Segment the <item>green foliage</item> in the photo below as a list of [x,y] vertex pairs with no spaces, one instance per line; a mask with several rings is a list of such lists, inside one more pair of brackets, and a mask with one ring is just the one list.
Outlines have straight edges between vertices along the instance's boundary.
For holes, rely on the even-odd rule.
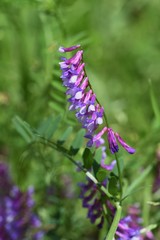
[[96,174],[96,177],[99,182],[102,182],[106,179],[107,175],[107,171],[105,169],[99,168]]
[[73,128],[69,126],[64,132],[62,136],[58,139],[57,143],[60,145],[64,144],[67,139],[72,132],[73,130]]
[[72,155],[76,155],[81,147],[82,145],[85,133],[85,129],[80,129],[82,130],[78,130],[80,131],[78,132],[73,140],[73,141],[70,148],[70,154]]
[[153,88],[151,80],[149,81],[150,89],[150,96],[152,107],[155,117],[155,123],[154,123],[156,127],[160,127],[160,111],[159,107],[155,94],[153,90]]
[[89,148],[85,148],[85,149],[82,156],[83,160],[84,166],[86,169],[90,169],[93,163],[93,158],[94,158],[92,153],[90,149]]
[[112,175],[109,179],[108,189],[109,193],[113,195],[113,196],[117,196],[117,195],[119,192],[118,182],[119,180],[117,179],[119,178],[114,175]]
[[37,130],[37,133],[46,138],[47,139],[53,138],[52,137],[53,135],[57,129],[59,124],[60,124],[61,119],[61,115],[58,116],[54,118],[52,117],[50,117],[46,119],[41,123],[40,124],[40,125]]
[[27,123],[20,118],[20,117],[17,116],[13,118],[13,123],[16,129],[19,133],[24,139],[27,143],[29,143],[35,140],[35,137],[28,123]]
[[[65,89],[62,85],[60,77],[58,47],[62,45],[68,46],[80,43],[84,50],[84,59],[88,76],[98,97],[109,117],[109,121],[114,129],[126,138],[128,142],[136,148],[136,156],[129,156],[121,151],[121,168],[126,186],[124,194],[125,200],[124,207],[139,201],[144,211],[144,216],[146,223],[150,217],[150,223],[160,222],[160,215],[157,210],[157,206],[148,206],[146,196],[151,197],[150,202],[159,202],[159,195],[151,192],[156,170],[156,160],[155,153],[160,141],[160,100],[159,96],[160,88],[159,80],[160,76],[159,32],[160,2],[155,0],[151,1],[144,0],[140,1],[112,0],[95,1],[73,0],[66,1],[62,0],[48,0],[44,1],[38,0],[0,0],[0,7],[0,126],[1,130],[0,149],[0,159],[9,162],[15,181],[19,178],[18,182],[23,190],[30,185],[35,185],[36,210],[43,220],[43,226],[46,230],[45,240],[56,239],[72,239],[76,240],[103,239],[104,233],[100,233],[85,218],[86,212],[81,206],[81,202],[77,200],[78,190],[76,190],[77,182],[84,181],[84,176],[74,172],[75,168],[64,158],[65,149],[71,149],[70,152],[77,160],[81,160],[82,154],[84,167],[89,169],[93,160],[95,176],[101,183],[106,176],[106,172],[100,168],[100,151],[92,158],[93,153],[81,146],[83,135],[76,121],[74,113],[68,112],[68,106],[65,95]],[[70,177],[73,184],[71,188],[75,194],[73,198],[68,200],[62,193],[67,184],[62,180],[65,174]],[[110,182],[109,190],[114,195],[118,194],[116,185],[117,167],[115,167]],[[61,154],[48,147],[53,141],[62,153]],[[149,85],[147,79],[152,79]],[[112,156],[107,156],[110,161]],[[157,229],[153,230],[158,234]],[[12,118],[16,115],[21,116]]]

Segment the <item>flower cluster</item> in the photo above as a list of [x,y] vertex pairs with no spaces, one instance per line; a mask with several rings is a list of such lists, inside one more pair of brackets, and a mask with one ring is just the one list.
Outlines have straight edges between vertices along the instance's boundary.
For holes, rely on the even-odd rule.
[[128,209],[128,213],[129,215],[121,219],[118,225],[118,227],[116,231],[116,235],[118,238],[118,240],[126,240],[133,239],[142,240],[142,237],[140,233],[141,225],[140,227],[141,221],[141,220],[139,216],[140,212],[139,207],[135,205],[133,206],[132,206]]
[[[99,126],[103,124],[104,109],[97,100],[96,95],[93,91],[85,70],[85,64],[83,61],[83,50],[78,50],[75,55],[68,59],[62,56],[62,60],[60,63],[60,67],[62,71],[61,77],[63,81],[63,85],[67,88],[66,93],[68,100],[70,104],[69,110],[73,110],[76,112],[76,116],[78,120],[82,125],[82,127],[87,130],[85,136],[88,140],[87,147],[97,146],[102,148],[103,160],[100,165],[108,170],[113,168],[114,163],[107,167],[104,162],[104,153],[106,150],[104,146],[100,146],[105,142],[102,137],[106,132],[108,139],[110,151],[113,154],[119,151],[117,140],[125,150],[131,154],[132,154],[136,151],[125,143],[123,139],[116,133],[110,128],[108,126],[104,126],[102,130],[97,133],[96,131]],[[60,47],[59,50],[61,52],[70,52],[79,48],[80,48],[80,45],[76,45],[68,48]]]
[[142,219],[140,218],[140,214],[141,212],[138,205],[133,205],[128,208],[128,216],[125,217],[121,219],[118,225],[118,227],[116,231],[117,240],[155,240],[155,239],[152,232],[148,230],[143,234],[141,233],[142,227]]
[[102,228],[104,221],[103,211],[101,199],[99,195],[98,194],[97,187],[95,183],[88,178],[87,179],[87,183],[80,183],[79,185],[81,189],[80,197],[82,200],[82,205],[83,207],[88,209],[88,212],[87,217],[90,219],[91,223],[97,223],[98,228]]
[[38,217],[34,213],[33,215],[32,209],[34,205],[33,196],[33,190],[31,186],[26,193],[22,193],[17,186],[13,185],[8,172],[8,168],[6,164],[0,162],[0,219],[0,240],[21,240],[26,237],[27,233],[31,235],[33,240],[41,240],[43,237],[43,232],[37,229],[41,227],[41,223]]
[[[155,240],[155,239],[151,231],[147,231],[143,236],[141,232],[142,226],[142,220],[140,217],[140,211],[139,206],[135,205],[128,207],[128,215],[120,220],[116,232],[116,239],[119,240]],[[102,205],[102,201],[101,197],[98,193],[98,190],[96,184],[92,182],[88,177],[87,179],[87,183],[80,183],[79,185],[81,189],[80,196],[81,200],[82,198],[82,203],[83,207],[87,208],[88,212],[87,217],[90,219],[91,223],[96,223],[98,227],[98,228],[102,228],[104,221],[104,217]],[[116,210],[111,203],[107,199],[105,203],[109,213],[108,218],[110,217],[111,221],[113,220]],[[107,183],[106,179],[103,183],[105,187]]]

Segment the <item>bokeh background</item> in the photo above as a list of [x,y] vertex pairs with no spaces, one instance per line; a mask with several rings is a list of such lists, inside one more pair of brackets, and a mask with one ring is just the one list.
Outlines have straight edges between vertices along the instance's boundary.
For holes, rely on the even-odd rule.
[[[57,106],[61,105],[61,112],[65,106],[65,101],[58,100],[59,93],[54,84],[59,79],[60,73],[58,64],[60,55],[58,49],[60,45],[69,46],[75,44],[81,44],[84,51],[84,59],[89,78],[99,100],[105,108],[111,126],[115,128],[125,139],[137,149],[136,155],[131,157],[123,153],[125,168],[125,175],[131,183],[148,165],[156,163],[156,153],[160,139],[160,114],[159,110],[160,96],[160,0],[154,0],[113,0],[90,1],[80,0],[0,0],[0,130],[0,161],[4,161],[9,164],[12,177],[15,183],[24,191],[31,185],[35,187],[35,212],[40,216],[45,232],[44,240],[57,239],[69,240],[90,239],[101,239],[105,231],[101,233],[92,225],[86,217],[86,210],[82,208],[77,185],[79,181],[85,181],[85,176],[77,172],[74,166],[58,153],[47,149],[43,146],[28,146],[22,137],[18,133],[13,120],[15,116],[19,116],[34,127],[38,126],[41,120],[52,115],[56,116],[60,111]],[[140,202],[143,210],[144,223],[160,221],[159,215],[152,219],[150,215],[151,207],[146,204],[146,199],[153,200],[152,187],[155,173],[153,168],[141,184],[145,187],[140,193],[132,194],[132,197],[126,200],[126,204]]]

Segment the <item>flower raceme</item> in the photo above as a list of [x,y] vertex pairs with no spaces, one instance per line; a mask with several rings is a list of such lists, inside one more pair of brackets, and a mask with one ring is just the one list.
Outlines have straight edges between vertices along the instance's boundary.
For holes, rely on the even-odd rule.
[[[141,212],[139,206],[135,205],[128,207],[128,215],[125,217],[121,219],[116,230],[116,239],[119,240],[155,240],[155,239],[151,231],[148,230],[143,236],[141,232],[142,226],[142,219],[140,218],[140,214]],[[87,179],[87,183],[80,183],[79,185],[81,189],[80,198],[82,199],[83,207],[87,208],[88,212],[87,217],[90,219],[91,223],[96,223],[96,224],[98,228],[102,228],[104,223],[103,209],[101,203],[101,199],[99,195],[98,194],[97,186],[89,179]],[[112,220],[115,214],[115,209],[111,203],[107,199],[106,201],[106,205],[109,210]],[[106,181],[104,181],[102,185],[106,186]]]
[[[59,63],[62,71],[61,77],[64,85],[67,89],[65,94],[70,97],[68,97],[68,101],[70,104],[69,110],[76,112],[76,117],[86,131],[85,137],[89,139],[87,143],[87,147],[91,147],[93,146],[97,147],[97,143],[102,148],[104,149],[99,142],[103,142],[102,136],[106,133],[108,138],[109,146],[110,150],[112,154],[118,152],[119,148],[117,142],[117,140],[120,144],[128,153],[133,154],[136,150],[126,144],[122,138],[110,128],[106,126],[98,133],[95,132],[99,126],[103,124],[104,109],[97,100],[96,95],[93,91],[85,70],[85,64],[83,61],[83,50],[78,50],[72,57],[68,59],[64,57],[60,58],[63,60]],[[64,53],[73,51],[78,49],[81,45],[77,45],[68,48],[60,47],[59,51]],[[102,167],[105,165],[101,163]]]
[[26,192],[21,192],[19,188],[14,185],[10,177],[8,166],[4,163],[0,161],[0,219],[0,240],[19,240],[26,239],[27,235],[31,235],[33,231],[32,240],[43,240],[44,232],[38,229],[41,227],[41,223],[37,215],[33,213],[33,209],[34,205],[33,194],[34,190],[31,186]]
[[[143,234],[141,233],[142,227],[142,219],[140,218],[141,212],[139,207],[140,206],[135,204],[135,205],[130,206],[127,211],[127,216],[123,217],[119,222],[116,231],[115,235],[117,240],[155,240],[155,239],[152,232],[148,230]],[[80,183],[79,185],[81,190],[80,195],[81,200],[82,198],[82,203],[83,207],[87,209],[87,218],[89,218],[91,223],[95,223],[96,224],[98,228],[102,228],[104,223],[104,219],[102,203],[102,199],[99,194],[97,187],[91,180],[87,178],[87,182],[85,183]],[[110,201],[106,200],[105,204],[110,215],[111,222],[113,219],[115,214],[115,210],[116,210]],[[102,183],[105,188],[107,184],[107,183],[107,179]]]

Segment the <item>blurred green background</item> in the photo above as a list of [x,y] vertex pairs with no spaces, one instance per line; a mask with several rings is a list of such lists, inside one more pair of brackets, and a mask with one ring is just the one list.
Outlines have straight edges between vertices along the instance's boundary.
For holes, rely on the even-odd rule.
[[[56,103],[53,96],[59,94],[54,88],[55,79],[59,80],[60,73],[58,65],[60,55],[57,51],[60,45],[67,46],[75,44],[81,44],[84,51],[84,59],[88,75],[99,100],[105,108],[110,124],[130,143],[137,149],[137,155],[130,157],[126,154],[124,159],[126,167],[126,176],[132,181],[142,168],[155,161],[155,152],[160,140],[159,132],[160,128],[160,116],[158,106],[160,102],[160,20],[160,0],[155,0],[113,0],[90,1],[82,0],[0,0],[0,127],[1,131],[0,144],[0,160],[9,162],[15,181],[24,189],[34,184],[36,192],[37,210],[47,231],[45,239],[69,239],[101,239],[101,234],[86,218],[86,210],[81,208],[81,202],[78,198],[77,182],[86,180],[84,176],[75,172],[75,167],[59,154],[50,150],[40,147],[36,149],[31,147],[28,153],[25,141],[21,138],[15,129],[12,120],[14,116],[18,115],[33,126],[37,126],[41,120],[48,116],[57,114]],[[70,189],[72,197],[68,199],[64,192],[67,180],[70,184]],[[131,202],[141,201],[144,210],[147,205],[143,205],[144,197],[133,196]],[[149,209],[145,212],[145,223],[149,222]],[[147,184],[152,184],[153,174],[148,179]],[[151,199],[151,191],[146,189],[145,193]],[[20,164],[20,159],[23,159],[23,168]],[[17,176],[22,175],[19,183]]]

